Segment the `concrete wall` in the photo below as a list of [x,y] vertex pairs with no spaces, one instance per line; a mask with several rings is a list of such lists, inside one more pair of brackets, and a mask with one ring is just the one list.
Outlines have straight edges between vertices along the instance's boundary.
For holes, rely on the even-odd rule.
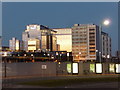
[[[6,71],[7,69],[6,74],[8,76],[24,76],[29,75],[27,76],[35,75],[44,76],[42,77],[47,76],[56,76],[56,63],[54,62],[37,62],[31,63],[33,62],[29,63],[7,63],[7,66]],[[2,70],[3,68],[3,78],[4,76],[4,70],[5,72],[4,68],[4,64],[1,66],[3,66]],[[44,66],[45,65],[47,66]]]
[[88,74],[96,74],[92,72],[90,72],[90,64],[94,64],[95,66],[95,63],[91,63],[91,62],[84,63],[80,62],[79,65],[79,75]]
[[78,68],[79,72],[79,75],[84,74],[83,69],[83,63],[81,62],[77,65],[79,65],[79,70]]
[[[47,76],[65,75],[68,75],[67,66],[68,63],[71,63],[69,62],[63,62],[59,63],[53,62],[37,62],[31,63],[33,62],[27,63],[22,62],[20,63],[7,63],[6,66],[7,66],[6,69],[6,75],[9,76],[26,76],[37,75],[42,77]],[[94,64],[95,66],[95,63],[93,62],[86,62],[88,63],[79,62],[78,65],[79,65],[78,68],[79,71],[78,75],[91,74],[96,74],[96,72],[91,72],[90,69],[90,64]],[[102,74],[110,74],[109,68],[109,64],[111,63],[102,63]],[[4,67],[5,67],[3,62],[2,67],[2,73],[4,78],[5,72],[3,71],[5,71]],[[74,67],[71,67],[71,71],[72,69]],[[95,68],[96,70],[96,67]]]
[[[61,62],[62,63],[57,63],[57,75],[67,75],[68,73],[67,68],[67,64],[71,62]],[[72,64],[73,63],[71,63],[71,64]],[[71,67],[71,69],[72,69],[72,68]]]
[[109,72],[109,63],[103,63],[103,74],[108,74]]

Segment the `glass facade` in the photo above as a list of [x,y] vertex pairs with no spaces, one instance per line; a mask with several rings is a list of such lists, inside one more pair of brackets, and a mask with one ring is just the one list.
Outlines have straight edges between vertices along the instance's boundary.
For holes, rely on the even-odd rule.
[[[25,51],[34,50],[32,51],[40,49],[43,50],[41,49],[46,50],[51,50],[49,51],[56,50],[57,49],[56,36],[54,34],[57,32],[53,30],[48,28],[48,27],[41,25],[34,24],[36,25],[32,24],[34,25],[27,25],[27,30],[24,31],[26,32],[23,32],[22,38],[24,46],[23,44],[24,48]],[[30,43],[31,41],[29,43],[29,39],[30,40],[34,40],[36,42],[36,46],[34,43],[34,45],[30,45]]]
[[115,64],[109,64],[109,72],[114,73],[115,71]]
[[56,34],[57,40],[57,44],[61,45],[60,46],[60,51],[64,51],[71,52],[72,50],[72,33],[71,28],[55,28],[57,29],[52,29],[58,32]]
[[40,44],[40,43],[38,39],[29,39],[28,42],[28,51],[34,51],[39,49],[40,47],[39,48]]
[[45,41],[47,41],[47,37],[46,36],[42,36],[42,46],[41,44],[42,48],[42,49],[46,49],[47,42]]

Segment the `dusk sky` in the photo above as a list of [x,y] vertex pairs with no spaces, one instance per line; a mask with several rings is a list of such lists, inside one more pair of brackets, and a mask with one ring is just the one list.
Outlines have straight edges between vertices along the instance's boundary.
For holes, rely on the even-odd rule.
[[34,2],[36,3],[30,2],[13,2],[9,3],[4,1],[2,9],[3,10],[2,13],[3,21],[2,19],[3,30],[2,34],[3,38],[3,46],[8,46],[9,42],[9,41],[12,37],[16,37],[16,38],[21,40],[22,36],[22,32],[27,28],[25,26],[29,24],[40,24],[49,26],[51,28],[61,28],[72,27],[74,23],[75,24],[90,24],[94,23],[95,24],[100,25],[104,19],[109,18],[111,21],[111,23],[108,27],[102,26],[104,32],[108,32],[112,39],[112,53],[114,54],[118,47],[118,3],[116,2],[75,2],[76,3],[70,2],[60,2],[55,3],[53,2]]

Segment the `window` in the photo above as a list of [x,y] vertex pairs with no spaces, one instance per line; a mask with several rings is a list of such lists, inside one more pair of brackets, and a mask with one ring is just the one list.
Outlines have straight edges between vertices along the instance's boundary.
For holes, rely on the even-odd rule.
[[88,45],[95,45],[95,43],[91,43]]
[[95,55],[95,52],[90,52],[90,55]]
[[102,73],[102,64],[101,63],[97,63],[96,66],[96,73]]
[[90,58],[97,58],[94,56],[90,56]]

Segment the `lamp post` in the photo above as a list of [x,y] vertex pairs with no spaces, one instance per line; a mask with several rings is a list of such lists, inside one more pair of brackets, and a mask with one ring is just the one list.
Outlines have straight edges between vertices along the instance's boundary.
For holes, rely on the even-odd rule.
[[32,53],[31,55],[33,58],[32,57],[32,62],[36,61],[34,60],[34,55]]
[[55,55],[57,60],[59,60],[59,56],[58,55],[59,55],[57,51],[56,54],[56,55]]
[[83,53],[79,52],[79,61],[81,58],[81,54]]
[[107,61],[108,59],[107,63],[109,61],[110,55],[107,55]]
[[75,55],[76,62],[78,59],[79,61],[79,55]]
[[60,54],[60,61],[61,63],[62,54]]
[[67,61],[69,61],[69,52],[67,52]]
[[24,63],[26,59],[25,59],[27,55],[25,53],[24,56]]
[[99,52],[99,58],[100,62],[102,62],[101,59],[101,52]]
[[99,29],[99,46],[100,44],[99,49],[99,53],[98,51],[99,55],[99,62],[101,62],[102,52],[102,37],[101,39],[102,26],[108,26],[110,23],[110,19],[107,19],[103,20],[103,21],[100,26]]
[[46,54],[49,56],[49,62],[50,60],[50,54]]
[[6,76],[7,71],[6,68],[7,70],[6,65],[7,62],[6,61],[7,52],[5,52],[4,55],[5,58],[4,63],[4,68],[5,74],[4,72],[5,77],[4,75],[5,79],[7,75]]

